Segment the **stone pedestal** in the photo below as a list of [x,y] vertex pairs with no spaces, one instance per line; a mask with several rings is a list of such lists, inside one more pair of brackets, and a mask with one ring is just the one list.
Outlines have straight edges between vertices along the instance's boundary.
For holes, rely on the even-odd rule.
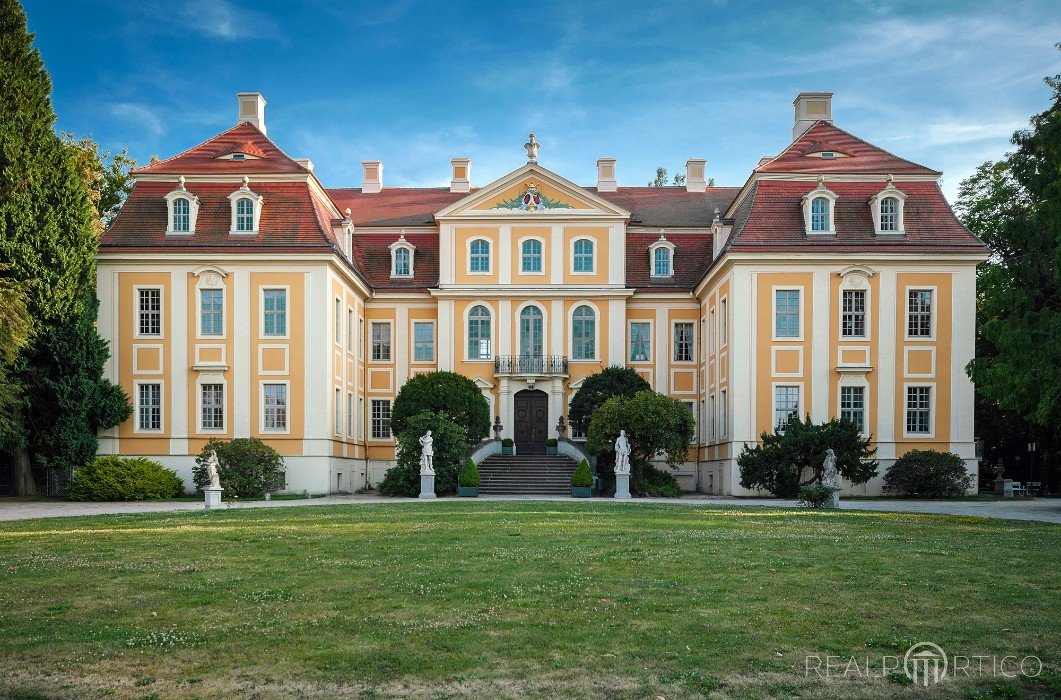
[[994,483],[995,495],[1006,497],[1013,497],[1012,479],[1004,479],[1000,477],[996,479]]
[[421,485],[420,499],[434,499],[437,497],[435,491],[435,472],[424,472],[422,471],[420,475]]
[[615,499],[626,500],[631,498],[629,487],[630,479],[630,472],[624,473],[616,473],[616,491],[614,497]]
[[207,486],[203,488],[205,500],[205,508],[208,509],[219,508],[221,505],[221,494],[224,488],[222,487]]
[[836,509],[840,508],[840,503],[839,490],[834,488],[826,504],[826,508]]

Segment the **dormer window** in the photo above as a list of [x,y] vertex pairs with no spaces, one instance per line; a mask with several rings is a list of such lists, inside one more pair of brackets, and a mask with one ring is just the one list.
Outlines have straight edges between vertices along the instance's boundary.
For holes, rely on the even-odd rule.
[[248,177],[244,176],[241,188],[229,196],[232,208],[230,236],[252,236],[259,234],[259,225],[264,197],[250,190]]
[[388,247],[391,253],[391,278],[412,278],[414,274],[414,263],[415,247],[405,239],[404,231],[402,231],[399,239]]
[[822,152],[820,157],[824,159],[831,159],[835,158],[835,153],[831,151],[824,151],[826,152]]
[[889,174],[887,187],[872,198],[870,202],[876,235],[901,235],[905,234],[903,217],[906,194],[894,186],[893,179]]
[[835,236],[835,203],[837,199],[837,195],[825,186],[823,177],[819,176],[817,188],[803,197],[802,201],[805,229],[805,234],[812,237]]
[[173,236],[190,235],[194,234],[199,206],[199,199],[185,188],[185,177],[180,175],[178,188],[166,195],[168,215],[166,235]]
[[240,153],[234,153],[230,155],[230,160],[245,160],[246,158],[246,154]]
[[661,233],[660,238],[649,247],[649,261],[652,278],[668,278],[673,277],[673,257],[674,245],[665,238],[664,234]]

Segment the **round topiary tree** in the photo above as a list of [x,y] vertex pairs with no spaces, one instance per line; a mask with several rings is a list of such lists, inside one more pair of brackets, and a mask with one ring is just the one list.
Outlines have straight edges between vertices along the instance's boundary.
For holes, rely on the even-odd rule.
[[490,425],[489,405],[478,386],[468,378],[452,372],[438,371],[413,376],[403,385],[394,401],[391,416],[391,427],[396,435],[408,429],[411,418],[424,412],[445,413],[450,421],[455,422],[463,428],[469,445],[477,444],[488,436]]
[[639,391],[650,391],[651,387],[647,381],[633,369],[619,366],[612,366],[585,378],[580,388],[571,399],[568,420],[572,428],[584,434],[588,434],[590,421],[595,411],[609,399],[615,397],[633,398]]
[[218,473],[224,497],[263,498],[267,491],[282,490],[286,484],[283,459],[276,450],[256,438],[237,438],[230,441],[210,440],[196,458],[196,465],[193,469],[193,482],[200,491],[210,483],[209,476],[205,465],[212,449],[216,450],[219,464]]
[[953,498],[965,495],[973,482],[973,478],[967,471],[964,460],[956,454],[931,450],[912,450],[894,462],[885,474],[884,485],[886,490],[899,496],[909,498]]
[[447,414],[425,411],[407,419],[404,430],[397,435],[397,465],[388,469],[379,487],[381,494],[389,496],[416,497],[420,491],[420,461],[422,448],[418,440],[429,430],[433,432],[433,467],[436,473],[435,482],[436,494],[455,493],[458,483],[458,474],[468,456],[468,443],[465,430],[462,426],[451,420]]

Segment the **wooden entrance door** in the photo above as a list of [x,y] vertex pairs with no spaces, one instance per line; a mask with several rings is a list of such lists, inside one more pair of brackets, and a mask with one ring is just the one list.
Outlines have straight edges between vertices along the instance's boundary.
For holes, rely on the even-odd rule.
[[538,454],[545,454],[548,431],[548,396],[543,390],[524,390],[514,394],[514,439],[517,455]]

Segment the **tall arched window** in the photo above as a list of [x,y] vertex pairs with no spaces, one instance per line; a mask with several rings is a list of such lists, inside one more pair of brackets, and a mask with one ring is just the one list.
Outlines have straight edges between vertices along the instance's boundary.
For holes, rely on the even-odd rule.
[[236,205],[236,231],[243,232],[250,232],[254,230],[254,204],[250,198],[245,197],[237,200]]
[[830,231],[830,218],[829,209],[830,203],[828,199],[824,197],[817,197],[812,200],[811,207],[811,231]]
[[470,271],[475,272],[490,272],[490,245],[489,241],[482,239],[477,239],[470,242]]
[[895,197],[886,197],[881,200],[880,207],[880,230],[887,232],[895,232],[899,230],[899,200]]
[[596,333],[595,314],[592,308],[587,305],[581,305],[574,310],[572,318],[572,360],[591,360],[596,358]]
[[180,197],[173,200],[173,215],[172,230],[175,232],[188,232],[190,229],[190,204],[188,198]]
[[468,359],[491,359],[491,311],[483,305],[476,305],[469,311],[467,332],[468,354]]
[[580,239],[574,242],[573,261],[573,271],[577,273],[589,273],[593,272],[594,266],[594,245],[592,240],[586,239]]
[[536,306],[531,305],[524,308],[520,314],[519,330],[520,334],[520,355],[526,357],[542,357],[544,352],[544,321],[542,311]]
[[671,251],[665,247],[660,247],[655,250],[654,255],[653,276],[660,277],[667,277],[671,276]]
[[411,276],[411,267],[410,252],[408,248],[402,247],[394,248],[393,276]]
[[522,242],[521,261],[521,269],[522,273],[538,273],[542,272],[542,243],[534,239],[529,239]]

